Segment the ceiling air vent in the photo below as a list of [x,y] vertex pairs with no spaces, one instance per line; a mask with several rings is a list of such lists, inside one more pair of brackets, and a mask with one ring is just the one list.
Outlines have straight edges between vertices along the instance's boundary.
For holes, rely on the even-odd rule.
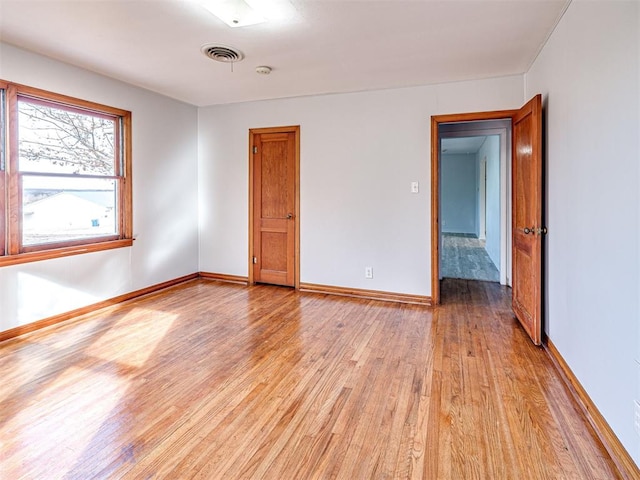
[[228,46],[217,44],[207,44],[201,47],[201,51],[208,57],[216,61],[228,63],[233,63],[241,61],[244,57],[244,54],[238,50]]

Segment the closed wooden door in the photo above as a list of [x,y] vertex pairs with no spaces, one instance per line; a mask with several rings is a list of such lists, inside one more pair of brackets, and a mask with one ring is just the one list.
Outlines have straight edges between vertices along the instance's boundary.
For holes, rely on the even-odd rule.
[[543,198],[542,169],[542,98],[538,94],[519,110],[513,117],[512,192],[512,229],[513,251],[512,255],[513,275],[512,307],[516,316],[534,343],[540,345],[542,338],[542,248],[543,236],[546,231],[542,224],[542,202]]
[[253,205],[252,252],[251,265],[253,282],[290,286],[296,286],[296,271],[297,257],[296,253],[297,197],[297,127],[280,129],[252,130],[252,199]]

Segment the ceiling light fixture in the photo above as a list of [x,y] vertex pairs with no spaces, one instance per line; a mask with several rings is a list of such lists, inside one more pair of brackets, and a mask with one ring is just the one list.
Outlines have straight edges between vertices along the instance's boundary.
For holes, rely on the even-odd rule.
[[254,25],[269,21],[278,21],[290,19],[294,16],[296,11],[289,0],[196,0],[207,10],[229,26],[234,28]]
[[247,4],[261,15],[268,21],[276,22],[277,21],[292,20],[296,15],[296,9],[289,0],[244,0]]
[[262,23],[267,20],[257,11],[251,7],[248,3],[243,0],[207,0],[202,2],[203,7],[221,20],[230,27],[242,27]]

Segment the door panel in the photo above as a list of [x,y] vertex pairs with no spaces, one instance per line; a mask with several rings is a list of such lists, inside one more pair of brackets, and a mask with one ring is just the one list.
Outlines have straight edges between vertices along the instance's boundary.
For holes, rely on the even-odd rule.
[[258,145],[260,159],[261,177],[262,207],[262,218],[286,218],[288,212],[288,178],[287,171],[288,165],[286,161],[287,157],[287,134],[283,135],[261,135],[261,145]]
[[296,260],[295,249],[296,217],[295,213],[296,201],[296,132],[275,132],[273,133],[254,133],[253,138],[253,249],[253,280],[257,282],[289,286],[295,286],[295,268]]
[[542,115],[541,96],[537,95],[513,116],[512,195],[513,287],[512,301],[514,313],[534,343],[540,345],[542,338],[542,196]]

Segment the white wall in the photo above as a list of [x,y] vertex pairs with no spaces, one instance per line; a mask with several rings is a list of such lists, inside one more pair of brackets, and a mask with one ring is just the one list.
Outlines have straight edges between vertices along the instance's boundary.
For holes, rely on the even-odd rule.
[[441,216],[441,231],[447,233],[460,233],[478,235],[478,197],[477,190],[478,172],[477,158],[476,154],[442,154],[440,162],[441,178],[440,202]]
[[486,240],[486,187],[484,179],[486,176],[486,162],[476,154],[477,172],[477,189],[477,225],[476,236],[481,240]]
[[501,179],[500,170],[500,137],[497,135],[491,135],[486,137],[485,141],[479,151],[478,156],[479,161],[486,160],[486,251],[496,267],[500,270],[501,268],[500,254],[501,238],[501,206],[500,183]]
[[[348,94],[307,97],[201,108],[199,116],[200,271],[248,276],[248,129],[284,125],[301,125],[301,281],[305,282],[430,296],[430,116],[437,114],[517,108],[523,103],[522,76],[420,87]],[[420,181],[420,194],[410,194],[410,181]],[[364,266],[373,266],[374,279],[364,279]]]
[[640,388],[638,367],[640,314],[639,301],[640,222],[639,218],[640,162],[639,134],[640,62],[639,36],[640,24],[640,4],[636,2],[591,2],[573,1],[545,47],[526,76],[526,97],[542,92],[546,111],[546,126],[548,222],[546,277],[546,329],[550,338],[635,461],[640,465],[640,442],[634,430],[634,399],[640,398]]
[[198,271],[197,213],[197,109],[193,107],[141,89],[4,44],[0,44],[0,78],[11,81],[132,111],[133,129],[133,192],[134,232],[138,235],[133,247],[0,268],[0,331],[21,325]]

